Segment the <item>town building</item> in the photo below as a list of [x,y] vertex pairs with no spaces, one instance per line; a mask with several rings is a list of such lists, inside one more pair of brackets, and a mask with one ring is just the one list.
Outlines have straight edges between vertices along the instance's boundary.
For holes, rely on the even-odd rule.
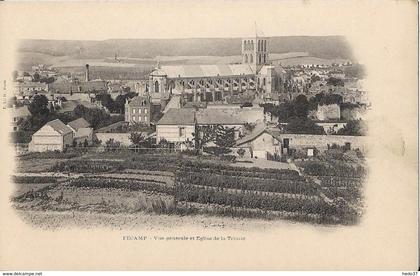
[[72,121],[67,124],[67,126],[71,128],[74,133],[76,133],[79,129],[83,128],[87,128],[91,126],[90,125],[84,118],[79,118],[77,119]]
[[315,112],[314,116],[316,120],[323,121],[336,120],[340,120],[341,116],[340,115],[340,106],[337,104],[324,104],[322,105],[318,104],[317,109]]
[[128,122],[129,124],[133,124],[140,123],[138,124],[150,125],[151,115],[151,105],[149,97],[145,96],[137,96],[128,101],[128,98],[125,104],[125,122]]
[[229,97],[240,96],[250,91],[259,98],[270,100],[283,91],[284,86],[285,72],[283,68],[278,65],[274,66],[269,64],[268,50],[268,38],[256,34],[254,37],[242,39],[242,64],[187,65],[157,66],[155,70],[150,73],[146,90],[150,94],[152,103],[164,105],[168,102],[172,95],[176,94],[181,95],[181,102],[226,102]]
[[[268,129],[266,125],[262,123],[257,125],[252,132],[246,135],[240,139],[236,141],[235,155],[236,154],[243,157],[270,159],[278,160],[281,156],[282,147],[281,143],[281,139]],[[239,154],[240,150],[243,150],[242,154]]]
[[31,114],[28,108],[29,107],[25,105],[20,107],[13,106],[11,111],[12,115],[12,122],[13,131],[18,131],[19,129],[18,124],[20,120],[28,118],[32,115]]
[[80,145],[91,145],[93,141],[93,128],[85,127],[81,128],[80,127],[74,135],[74,139],[73,144]]
[[195,109],[186,108],[184,109],[169,109],[165,114],[159,121],[156,126],[156,142],[158,143],[163,140],[165,140],[171,143],[184,143],[189,141],[193,141],[193,133],[195,133],[196,120],[195,117]]
[[13,85],[13,91],[14,95],[19,96],[30,96],[36,93],[41,92],[47,91],[47,84],[43,83],[35,82],[29,81],[31,82],[15,82]]
[[47,123],[36,132],[32,136],[31,142],[29,143],[28,150],[32,152],[55,151],[62,151],[68,147],[72,145],[74,135],[72,129],[68,126],[64,124],[61,120],[56,119]]

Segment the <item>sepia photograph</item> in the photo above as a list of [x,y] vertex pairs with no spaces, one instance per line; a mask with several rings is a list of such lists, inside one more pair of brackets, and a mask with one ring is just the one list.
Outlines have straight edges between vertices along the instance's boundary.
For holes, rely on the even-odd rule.
[[[418,269],[417,222],[418,168],[417,19],[418,3],[414,1],[365,1],[359,8],[356,1],[190,1],[186,1],[68,2],[0,3],[0,33],[13,32],[0,46],[0,52],[5,61],[1,68],[3,147],[7,149],[2,157],[3,188],[0,245],[9,249],[0,253],[0,269],[105,269],[228,269],[291,270]],[[101,250],[100,243],[108,249],[95,257],[74,263],[76,256],[66,257],[73,250],[84,251],[82,259],[94,249]],[[42,244],[37,260],[28,261],[30,254],[12,255],[19,248]],[[64,259],[51,264],[45,257],[50,246]],[[186,259],[172,255],[167,266],[159,265],[183,246]],[[154,248],[158,252],[141,262],[133,261]],[[237,254],[236,261],[217,257],[218,250],[222,256]],[[395,35],[403,26],[409,26],[399,39]],[[369,252],[356,257],[357,251],[370,246]],[[210,260],[192,261],[207,255]],[[114,264],[111,251],[119,256]],[[71,244],[64,253],[62,243]],[[254,255],[259,255],[268,257],[264,262]],[[208,252],[194,254],[197,248]],[[388,239],[390,252],[385,252]]]

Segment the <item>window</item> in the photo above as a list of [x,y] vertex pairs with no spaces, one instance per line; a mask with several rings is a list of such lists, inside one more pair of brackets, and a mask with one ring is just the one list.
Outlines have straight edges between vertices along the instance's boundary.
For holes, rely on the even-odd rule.
[[147,110],[148,111],[146,107],[144,110],[144,114],[147,114]]
[[267,79],[263,78],[263,86],[267,85],[266,84],[266,80]]
[[135,122],[136,121],[136,117],[134,116],[132,116],[132,121]]
[[245,63],[248,63],[248,55],[245,54]]
[[147,122],[147,116],[144,116],[144,122]]
[[154,84],[155,88],[155,93],[159,93],[159,82],[157,81],[155,81],[155,86]]
[[253,55],[251,53],[250,58],[250,63],[253,63]]
[[182,137],[186,135],[185,127],[179,127],[179,136]]
[[139,122],[143,121],[142,120],[142,117],[141,116],[137,117],[139,118]]

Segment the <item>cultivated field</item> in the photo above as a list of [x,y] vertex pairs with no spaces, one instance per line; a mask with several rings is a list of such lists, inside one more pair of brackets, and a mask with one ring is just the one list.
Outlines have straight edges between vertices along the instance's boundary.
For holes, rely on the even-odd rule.
[[[118,214],[122,216],[200,217],[210,221],[217,217],[222,217],[231,222],[239,218],[249,221],[262,220],[267,222],[283,220],[316,224],[355,224],[360,216],[361,195],[360,191],[362,175],[354,175],[355,180],[343,180],[335,173],[314,176],[316,171],[309,171],[306,167],[304,175],[299,175],[298,171],[287,169],[269,169],[236,167],[225,161],[178,154],[162,155],[125,152],[106,152],[104,153],[61,153],[33,154],[21,157],[19,161],[19,173],[14,179],[20,191],[12,199],[13,205],[28,222],[44,227],[49,224],[41,222],[40,217],[56,220],[56,216],[68,218],[56,227],[65,227],[76,222],[69,220],[69,215],[83,217],[85,212],[89,213],[89,221],[78,226],[101,225],[98,220]],[[166,225],[162,220],[159,226]],[[128,227],[135,227],[130,222]]]

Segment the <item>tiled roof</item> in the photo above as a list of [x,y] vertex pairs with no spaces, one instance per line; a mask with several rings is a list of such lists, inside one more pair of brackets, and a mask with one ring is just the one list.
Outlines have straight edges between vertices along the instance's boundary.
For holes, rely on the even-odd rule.
[[147,105],[149,101],[147,97],[143,96],[137,96],[133,98],[132,98],[129,103],[129,106],[132,107],[137,107],[141,106],[143,101],[146,101],[146,105]]
[[180,103],[180,99],[181,99],[180,95],[173,95],[168,103],[165,107],[165,108],[162,112],[162,113],[166,113],[169,109],[173,108],[177,108],[179,109],[181,105]]
[[151,75],[165,75],[169,78],[195,78],[204,77],[231,76],[250,75],[254,75],[254,74],[250,66],[246,64],[217,64],[213,65],[189,65],[169,66],[165,66],[152,72]]
[[218,124],[229,125],[238,125],[246,123],[246,121],[238,114],[233,113],[231,109],[203,109],[201,110],[196,112],[197,123],[201,125],[214,125]]
[[236,145],[241,145],[249,142],[254,140],[260,136],[261,134],[266,133],[270,135],[276,139],[280,141],[281,140],[276,133],[268,129],[266,125],[263,123],[259,124],[257,124],[251,133],[247,135],[236,141]]
[[266,131],[266,125],[263,123],[259,124],[257,124],[253,130],[247,135],[243,137],[236,142],[237,145],[240,145],[248,142],[253,140]]
[[45,124],[47,125],[53,128],[53,129],[61,134],[66,134],[72,132],[72,130],[60,120],[58,119],[54,119],[56,120],[51,121]]
[[195,123],[195,111],[192,109],[169,109],[158,122],[158,125],[194,125]]
[[77,131],[81,128],[86,128],[90,126],[90,124],[83,118],[79,118],[75,120],[68,123],[67,125],[69,126],[76,131]]

